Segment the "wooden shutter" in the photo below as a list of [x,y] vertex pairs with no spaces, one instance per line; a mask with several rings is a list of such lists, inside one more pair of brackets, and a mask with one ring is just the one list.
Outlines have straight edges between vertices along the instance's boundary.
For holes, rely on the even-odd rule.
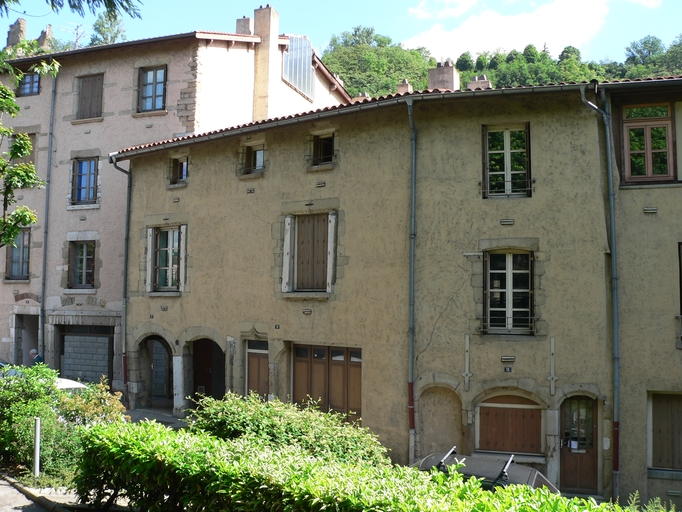
[[328,393],[328,359],[329,355],[327,347],[312,347],[311,376],[310,380],[311,384],[310,396],[315,400],[319,402],[318,405],[321,411],[327,411],[329,406]]
[[682,466],[682,395],[670,394],[655,394],[652,398],[652,467],[681,470]]
[[296,251],[297,269],[297,290],[327,290],[327,264],[328,242],[328,213],[313,215],[302,215],[297,218],[297,247]]
[[247,356],[248,366],[248,392],[255,391],[264,398],[266,398],[269,392],[269,378],[268,355],[267,353],[261,353],[249,352]]
[[291,292],[293,289],[293,253],[292,244],[293,240],[294,218],[292,215],[286,215],[284,222],[284,234],[282,278],[281,289],[283,293]]
[[359,420],[362,414],[361,395],[362,368],[361,357],[361,353],[360,349],[349,349],[348,366],[348,379],[347,377],[348,386],[347,411],[354,413],[349,415],[349,419],[353,421]]
[[527,193],[527,197],[532,197],[532,193],[533,189],[531,172],[531,158],[530,135],[530,125],[528,122],[525,127],[526,137],[526,171]]
[[347,349],[330,347],[329,374],[329,408],[339,412],[344,412],[348,410],[347,399],[347,365],[348,353]]
[[[502,406],[480,406],[479,423],[479,439],[478,448],[482,450],[523,453],[541,453],[541,424],[542,418],[541,411],[535,403],[525,398],[513,396],[500,396],[485,401],[492,404],[502,404]],[[508,404],[512,407],[504,407],[503,404]]]
[[101,117],[102,111],[103,85],[103,75],[99,74],[80,78],[79,112],[78,119],[86,119],[90,118]]
[[482,135],[482,170],[482,180],[481,184],[482,190],[482,197],[487,199],[488,195],[489,186],[488,165],[488,133],[487,126],[483,126]]
[[178,268],[179,280],[178,291],[182,292],[185,290],[186,274],[187,248],[187,225],[181,225],[179,228],[179,246],[178,248],[180,256],[179,263],[179,270]]
[[155,245],[155,228],[147,228],[147,235],[146,276],[145,289],[147,293],[152,292],[154,288],[155,276],[155,266],[156,262]]
[[306,346],[296,346],[294,349],[293,387],[293,401],[296,403],[305,403],[310,392],[310,366],[311,348]]

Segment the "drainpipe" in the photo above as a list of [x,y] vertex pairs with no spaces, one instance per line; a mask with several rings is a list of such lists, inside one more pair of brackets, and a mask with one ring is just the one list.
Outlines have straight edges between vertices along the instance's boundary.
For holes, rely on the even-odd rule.
[[45,306],[46,284],[47,268],[48,246],[49,220],[50,191],[51,173],[53,151],[54,121],[56,98],[57,76],[54,76],[52,85],[49,129],[48,138],[48,148],[46,182],[45,187],[46,193],[44,219],[43,251],[40,308],[40,319],[39,352],[44,359],[45,357]]
[[123,386],[125,399],[129,404],[128,389],[127,353],[126,349],[127,345],[127,321],[128,283],[128,255],[129,237],[130,215],[132,176],[131,172],[118,166],[115,155],[109,155],[109,162],[118,170],[127,176],[127,186],[126,209],[124,246],[122,305],[122,354]]
[[408,350],[409,354],[408,367],[408,403],[409,425],[409,463],[414,462],[415,450],[415,423],[414,400],[414,362],[415,316],[415,288],[414,284],[415,268],[415,242],[416,234],[415,229],[416,207],[416,150],[417,134],[413,114],[413,98],[409,96],[406,100],[410,129],[411,151],[411,179],[410,202],[410,246],[409,279],[409,335]]
[[[619,364],[620,360],[619,349],[618,291],[617,246],[615,212],[615,196],[613,180],[613,161],[611,135],[611,106],[604,89],[600,89],[600,97],[604,106],[604,111],[585,98],[585,87],[581,87],[580,91],[582,100],[587,106],[597,112],[603,119],[606,137],[606,150],[608,185],[609,213],[610,218],[609,227],[609,232],[611,255],[612,293],[612,319],[613,341],[613,384],[614,388],[613,437],[613,471],[614,499],[619,497],[619,429],[620,409],[619,405],[620,387]],[[595,94],[597,91],[597,84],[595,84]]]

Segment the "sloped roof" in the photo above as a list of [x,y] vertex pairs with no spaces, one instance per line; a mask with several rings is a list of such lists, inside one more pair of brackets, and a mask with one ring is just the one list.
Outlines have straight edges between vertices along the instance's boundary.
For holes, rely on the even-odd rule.
[[565,91],[576,91],[588,86],[615,90],[638,87],[638,84],[677,84],[682,86],[682,76],[670,76],[639,79],[628,79],[609,81],[576,82],[493,88],[466,90],[430,89],[408,93],[398,93],[372,98],[355,99],[354,102],[281,117],[267,119],[197,134],[193,134],[155,142],[129,147],[110,154],[110,159],[123,160],[139,155],[167,149],[190,145],[254,132],[269,128],[279,127],[296,124],[322,118],[328,118],[418,100],[432,100],[462,97],[484,97],[496,95],[525,94]]

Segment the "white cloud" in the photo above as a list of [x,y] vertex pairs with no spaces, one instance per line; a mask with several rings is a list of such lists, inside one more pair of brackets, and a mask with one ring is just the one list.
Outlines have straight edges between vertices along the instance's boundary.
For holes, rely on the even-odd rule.
[[[607,5],[609,0],[551,0],[529,11],[505,16],[488,8],[470,16],[455,28],[445,28],[443,23],[435,23],[430,29],[402,42],[406,48],[426,47],[436,59],[442,60],[450,56],[454,61],[462,52],[469,51],[474,55],[484,51],[492,52],[498,49],[508,51],[512,49],[522,50],[528,44],[533,43],[540,51],[546,46],[555,58],[566,46],[571,45],[580,48],[588,43],[602,28],[609,10]],[[655,0],[630,0],[634,1],[657,1]]]
[[648,8],[657,8],[661,6],[662,4],[662,0],[629,0],[630,2],[641,5]]
[[460,17],[475,6],[480,0],[432,0],[421,0],[417,7],[407,9],[410,15],[418,19],[438,19],[456,17]]

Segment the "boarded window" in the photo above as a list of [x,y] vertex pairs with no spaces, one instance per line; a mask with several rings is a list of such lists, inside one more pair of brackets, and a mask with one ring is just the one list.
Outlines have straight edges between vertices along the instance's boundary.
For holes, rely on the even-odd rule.
[[652,399],[652,467],[669,469],[682,470],[682,395],[674,394],[653,394]]
[[326,290],[327,284],[328,224],[328,213],[313,215],[303,215],[297,217],[296,266],[296,290]]
[[306,403],[309,397],[317,402],[321,410],[326,411],[330,410],[348,414],[350,420],[358,420],[361,416],[361,381],[362,355],[360,349],[340,347],[329,347],[302,345],[295,345],[294,350],[294,369],[293,400],[297,403]]
[[513,396],[502,396],[489,399],[480,404],[479,431],[478,449],[500,452],[527,453],[542,453],[541,432],[541,409],[539,405],[525,398]]
[[81,77],[79,80],[80,84],[79,97],[78,119],[85,119],[101,117],[102,113],[103,83],[103,74]]

